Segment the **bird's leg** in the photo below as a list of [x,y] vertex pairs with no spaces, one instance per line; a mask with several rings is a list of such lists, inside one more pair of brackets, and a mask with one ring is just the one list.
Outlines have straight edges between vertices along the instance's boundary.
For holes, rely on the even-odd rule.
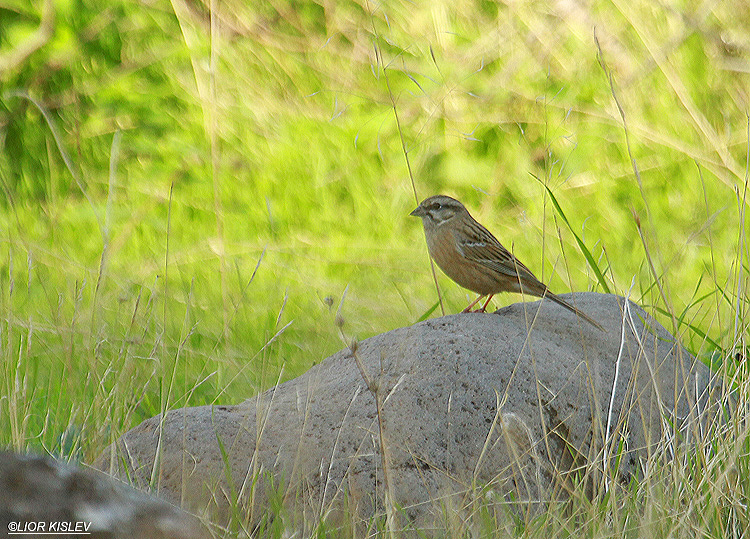
[[489,294],[485,303],[483,307],[474,311],[470,310],[480,301],[487,295],[481,295],[478,297],[463,310],[462,313],[477,312],[481,312],[482,314],[485,310],[489,302],[494,295],[495,294]]
[[484,295],[480,295],[463,310],[462,313],[467,313],[472,312],[471,310],[473,306],[477,304],[481,299],[485,297]]
[[479,312],[486,312],[486,309],[491,299],[493,298],[494,294],[490,294],[482,307]]

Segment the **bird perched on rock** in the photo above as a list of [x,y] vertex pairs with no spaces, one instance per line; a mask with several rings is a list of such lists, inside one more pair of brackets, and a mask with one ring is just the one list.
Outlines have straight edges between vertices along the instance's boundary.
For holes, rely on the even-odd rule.
[[443,195],[437,195],[425,199],[409,215],[421,217],[430,255],[443,272],[461,286],[481,295],[462,312],[467,312],[485,296],[489,296],[478,312],[484,312],[493,295],[502,292],[514,292],[528,294],[543,298],[549,298],[599,329],[603,329],[600,324],[553,293],[541,282],[483,226],[473,218],[463,204],[456,199]]

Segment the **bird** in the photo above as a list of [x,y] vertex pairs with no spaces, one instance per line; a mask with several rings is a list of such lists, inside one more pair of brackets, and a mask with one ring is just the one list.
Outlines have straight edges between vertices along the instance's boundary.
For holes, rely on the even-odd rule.
[[[603,327],[587,315],[553,293],[521,262],[498,241],[494,235],[472,217],[464,205],[454,198],[444,195],[436,195],[425,199],[409,215],[421,218],[430,256],[446,275],[461,286],[479,294],[478,298],[468,305],[462,312],[484,312],[492,297],[499,292],[516,292],[549,299],[574,313],[582,319],[603,331]],[[476,311],[470,311],[480,300],[488,296],[483,306]]]

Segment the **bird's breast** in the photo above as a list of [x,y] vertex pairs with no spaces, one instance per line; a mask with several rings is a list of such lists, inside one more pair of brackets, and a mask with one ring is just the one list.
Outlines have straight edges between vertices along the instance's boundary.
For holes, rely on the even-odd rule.
[[448,277],[461,286],[482,295],[495,293],[507,290],[507,285],[497,279],[496,272],[485,266],[473,261],[467,260],[459,248],[453,232],[449,229],[438,228],[426,234],[429,253],[435,262]]

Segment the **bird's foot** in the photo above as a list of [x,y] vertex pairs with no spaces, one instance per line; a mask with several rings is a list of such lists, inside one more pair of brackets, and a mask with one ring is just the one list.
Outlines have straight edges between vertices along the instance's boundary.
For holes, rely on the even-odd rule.
[[488,305],[494,294],[489,295],[481,308],[472,311],[472,307],[478,303],[484,296],[480,296],[466,307],[461,313],[485,313]]
[[467,307],[467,308],[461,311],[461,313],[484,313],[486,312],[486,308],[471,309]]

